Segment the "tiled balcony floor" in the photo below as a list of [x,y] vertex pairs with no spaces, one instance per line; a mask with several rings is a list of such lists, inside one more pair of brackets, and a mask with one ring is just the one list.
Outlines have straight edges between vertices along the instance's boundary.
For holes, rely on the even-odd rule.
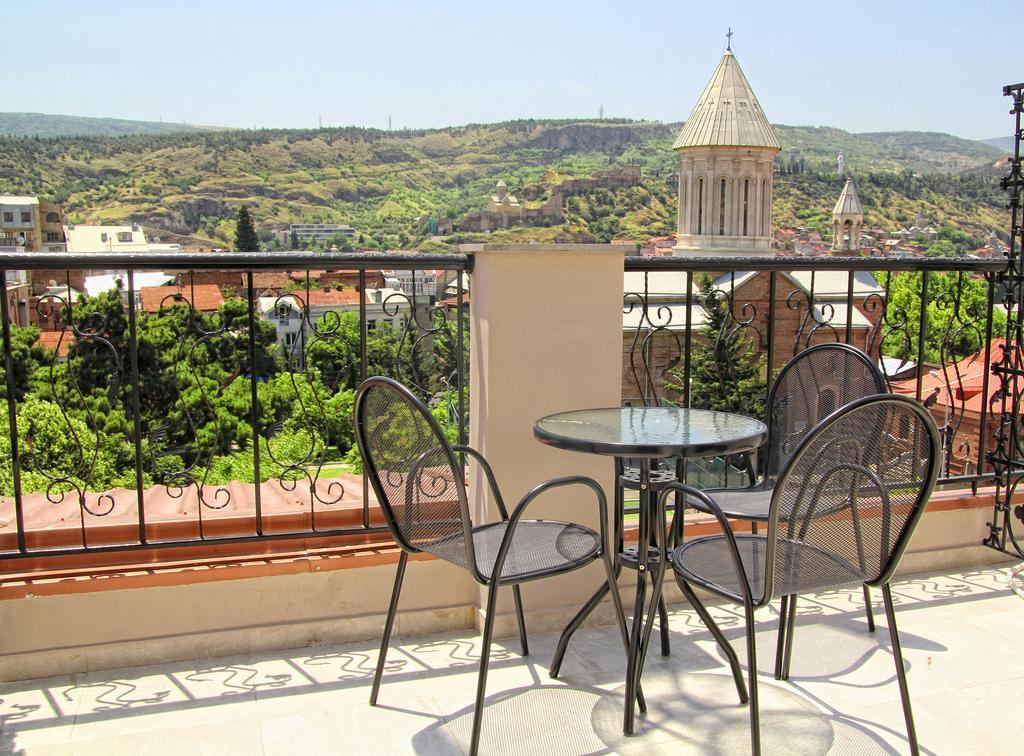
[[[366,704],[377,644],[370,642],[102,672],[4,685],[0,690],[0,752],[21,754],[181,754],[463,753],[468,743],[479,649],[479,636],[466,631],[430,637],[396,639],[376,709]],[[572,642],[559,682],[547,678],[556,636],[532,636],[530,659],[521,659],[515,640],[500,640],[493,650],[482,742],[483,753],[563,754],[580,753],[748,753],[747,707],[738,705],[734,685],[707,631],[683,603],[671,615],[672,656],[662,658],[653,647],[643,680],[650,712],[638,718],[636,737],[621,735],[624,657],[618,635],[611,627],[583,628]],[[921,575],[896,582],[894,591],[922,750],[933,753],[1020,753],[1024,738],[1020,708],[1024,695],[1024,600],[1009,589],[1010,568],[993,568],[938,575]],[[878,633],[866,633],[859,589],[828,592],[801,599],[790,682],[773,681],[775,612],[761,611],[759,628],[764,753],[906,753],[905,733],[880,599],[876,607]],[[711,610],[742,656],[741,614],[723,605]]]

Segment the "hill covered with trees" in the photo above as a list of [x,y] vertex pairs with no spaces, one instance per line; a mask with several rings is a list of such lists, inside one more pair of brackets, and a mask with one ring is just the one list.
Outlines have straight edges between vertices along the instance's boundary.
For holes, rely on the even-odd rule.
[[[258,228],[295,222],[340,222],[356,227],[363,246],[404,247],[427,244],[429,219],[459,218],[482,209],[497,179],[505,179],[511,192],[539,196],[556,180],[584,176],[625,163],[640,163],[645,174],[641,186],[583,194],[566,203],[564,224],[517,228],[486,237],[492,239],[640,239],[674,230],[676,201],[668,180],[676,164],[671,144],[679,125],[643,121],[523,121],[396,132],[357,128],[309,130],[239,130],[157,135],[37,138],[0,137],[0,192],[39,194],[61,202],[69,220],[80,222],[136,221],[153,228],[229,243],[239,206],[247,204]],[[776,126],[784,150],[778,158],[775,223],[824,229],[842,181],[836,173],[836,154],[842,151],[862,193],[869,227],[893,228],[911,224],[920,209],[933,225],[952,224],[979,238],[1005,226],[1004,200],[995,183],[1004,154],[995,147],[942,134],[916,132],[853,134],[838,129]],[[455,242],[482,238],[463,234]]]
[[52,138],[87,136],[105,137],[131,135],[157,135],[216,130],[217,127],[200,126],[183,123],[172,123],[130,120],[113,118],[102,118],[23,112],[0,112],[0,135],[16,137],[29,137]]

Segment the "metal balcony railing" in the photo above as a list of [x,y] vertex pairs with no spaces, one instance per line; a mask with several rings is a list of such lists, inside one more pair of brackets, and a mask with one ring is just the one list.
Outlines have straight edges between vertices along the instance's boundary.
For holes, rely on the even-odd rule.
[[[351,402],[354,387],[367,375],[384,373],[405,382],[430,404],[454,440],[466,441],[466,275],[473,261],[465,255],[276,252],[256,253],[32,253],[0,254],[0,279],[8,270],[45,271],[30,303],[32,327],[14,326],[8,306],[3,307],[3,364],[8,412],[0,446],[0,559],[105,553],[144,549],[335,536],[384,537],[385,528],[352,453]],[[436,279],[435,290],[415,297],[391,286],[395,270],[409,280]],[[79,298],[86,271],[107,275],[108,293]]]

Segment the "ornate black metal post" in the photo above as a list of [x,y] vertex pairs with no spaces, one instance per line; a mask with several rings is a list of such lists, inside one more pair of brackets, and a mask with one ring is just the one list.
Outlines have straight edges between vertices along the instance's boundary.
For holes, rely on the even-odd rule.
[[1020,430],[1021,397],[1024,380],[1024,269],[1024,222],[1022,218],[1022,195],[1024,191],[1024,173],[1022,169],[1022,152],[1024,101],[1024,83],[1004,87],[1003,94],[1012,98],[1013,105],[1010,112],[1014,117],[1014,147],[1008,174],[1001,181],[1001,187],[1008,192],[1011,223],[1007,269],[999,276],[1007,318],[1003,353],[999,362],[992,370],[1001,384],[992,404],[999,402],[1000,418],[996,433],[996,445],[988,459],[997,476],[995,506],[986,545],[1005,551],[1011,548],[1024,557],[1024,542],[1016,538],[1014,527],[1024,534],[1024,506],[1013,506],[1013,498],[1024,467]]

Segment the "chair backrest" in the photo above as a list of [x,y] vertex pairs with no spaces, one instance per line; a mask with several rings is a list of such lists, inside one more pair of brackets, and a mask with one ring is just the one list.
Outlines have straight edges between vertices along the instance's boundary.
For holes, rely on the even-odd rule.
[[841,407],[857,399],[887,391],[884,375],[864,351],[843,343],[827,343],[808,348],[790,360],[777,377],[769,393],[767,410],[769,433],[766,452],[765,483],[772,487],[799,444],[820,421]]
[[[865,583],[879,585],[890,580],[910,536],[926,506],[938,475],[940,458],[939,432],[927,409],[911,398],[881,393],[851,402],[820,423],[800,444],[779,479],[773,494],[769,518],[766,572],[770,585],[785,570],[785,582],[805,590],[826,587],[835,574],[833,557],[817,558],[827,552],[854,567]],[[800,558],[793,559],[792,541],[813,548],[800,550]],[[765,591],[765,602],[771,598],[770,587]]]
[[414,552],[440,541],[449,541],[449,549],[465,551],[465,565],[475,565],[469,510],[462,469],[440,427],[427,408],[408,388],[388,377],[370,377],[359,386],[354,403],[355,434],[364,467],[393,536],[402,549]]

